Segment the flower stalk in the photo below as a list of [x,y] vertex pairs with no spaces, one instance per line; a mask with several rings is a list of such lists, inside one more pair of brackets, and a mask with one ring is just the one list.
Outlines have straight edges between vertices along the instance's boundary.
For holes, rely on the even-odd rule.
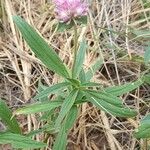
[[74,57],[72,69],[72,79],[73,77],[73,70],[75,65],[77,54],[78,40],[77,26],[75,20],[73,20],[74,22],[74,52],[73,50]]

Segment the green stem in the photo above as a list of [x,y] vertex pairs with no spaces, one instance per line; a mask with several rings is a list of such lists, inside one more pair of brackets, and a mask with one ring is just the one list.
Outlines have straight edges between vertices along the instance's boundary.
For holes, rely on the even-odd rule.
[[77,50],[78,41],[77,28],[76,22],[74,20],[74,53],[73,51],[74,55],[74,59],[72,69],[72,79],[73,77],[73,72],[76,60]]

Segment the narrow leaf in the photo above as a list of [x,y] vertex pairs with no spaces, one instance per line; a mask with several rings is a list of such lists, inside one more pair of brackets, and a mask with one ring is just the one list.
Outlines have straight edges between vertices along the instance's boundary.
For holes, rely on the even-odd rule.
[[6,104],[5,105],[4,101],[0,100],[0,117],[2,121],[7,126],[8,130],[9,130],[13,133],[15,133],[20,134],[21,132],[21,130],[16,119],[14,118],[16,117],[11,118],[12,116],[12,114],[10,110]]
[[102,87],[102,84],[93,82],[85,82],[87,83],[82,83],[82,86],[89,87]]
[[31,104],[31,105],[21,108],[17,110],[16,110],[14,114],[18,114],[16,115],[23,114],[31,114],[36,113],[49,111],[55,108],[60,106],[62,103],[62,101],[58,101],[54,100],[55,101],[51,101],[40,103]]
[[67,140],[67,133],[69,129],[71,129],[77,117],[78,111],[77,106],[73,106],[70,110],[65,119],[63,122],[62,126],[56,138],[56,140],[54,144],[53,150],[61,150],[59,149],[63,150],[66,150]]
[[83,66],[82,68],[79,75],[79,79],[81,83],[82,83],[86,82],[86,78],[84,68],[83,70]]
[[106,92],[101,92],[93,90],[86,90],[88,93],[89,94],[92,96],[93,96],[100,100],[102,99],[102,100],[107,102],[111,104],[116,106],[121,107],[123,106],[123,104],[121,100],[122,99],[120,99],[117,97],[113,95]]
[[63,123],[63,127],[64,125],[66,130],[67,131],[72,128],[72,127],[74,123],[77,118],[78,114],[78,109],[76,105],[72,107],[66,117]]
[[150,138],[150,133],[149,135],[150,131],[150,113],[144,117],[140,122],[140,124],[138,128],[138,130],[137,128],[134,134],[135,137],[138,138]]
[[46,146],[46,144],[43,144],[45,143],[35,141],[27,137],[17,134],[6,132],[2,133],[0,135],[0,144],[11,144],[13,148],[18,149],[18,148],[21,149],[26,149],[33,148],[31,149],[41,148]]
[[33,98],[36,99],[40,99],[49,95],[52,94],[56,93],[57,91],[66,87],[71,84],[67,82],[62,82],[64,83],[59,83],[54,85],[50,87],[44,88],[46,89],[42,91]]
[[144,61],[147,66],[150,62],[150,47],[149,45],[146,49],[144,56]]
[[72,85],[75,87],[79,87],[80,85],[80,81],[76,79],[67,78],[67,79],[71,84]]
[[87,46],[85,41],[82,41],[80,44],[79,50],[76,57],[74,66],[73,67],[73,71],[72,76],[73,78],[77,78],[78,77],[81,70],[82,70],[82,66],[84,61],[86,50]]
[[126,108],[118,107],[107,102],[101,99],[101,100],[96,98],[96,97],[93,96],[92,98],[89,94],[87,94],[88,98],[88,101],[92,103],[99,108],[106,112],[111,114],[115,116],[122,117],[133,117],[137,115],[137,112],[128,108]]
[[67,140],[67,134],[65,128],[66,127],[62,127],[57,136],[53,147],[53,150],[66,150]]
[[62,121],[73,105],[77,96],[78,92],[79,91],[75,89],[75,90],[72,91],[69,95],[64,101],[63,103],[60,111],[57,120],[56,118],[55,127],[57,130],[59,128]]
[[86,99],[85,93],[81,90],[77,93],[79,94],[77,95],[75,103],[76,105],[81,104],[85,102],[87,102]]
[[142,79],[144,83],[146,83],[150,85],[150,74],[145,74],[147,75],[144,75]]
[[[39,80],[38,85],[38,90],[37,88],[39,94],[41,92],[48,88],[48,86],[43,85],[41,81],[42,80]],[[47,95],[43,97],[38,99],[38,100],[42,102],[50,100],[49,99]]]
[[138,80],[132,83],[128,83],[123,85],[111,87],[105,88],[104,91],[106,91],[108,93],[112,94],[116,96],[120,96],[131,91],[136,89],[137,88],[144,83],[143,82],[142,80]]
[[49,46],[39,34],[26,22],[20,17],[18,16],[14,16],[13,19],[15,23],[20,31],[25,40],[32,50],[43,63],[50,69],[60,75],[66,78],[69,77],[69,74],[65,66],[61,60],[52,48],[49,47]]
[[96,60],[95,64],[91,66],[93,67],[89,68],[90,69],[86,72],[85,77],[86,75],[86,81],[90,81],[94,75],[97,70],[100,69],[103,63],[103,59],[98,60],[100,59]]

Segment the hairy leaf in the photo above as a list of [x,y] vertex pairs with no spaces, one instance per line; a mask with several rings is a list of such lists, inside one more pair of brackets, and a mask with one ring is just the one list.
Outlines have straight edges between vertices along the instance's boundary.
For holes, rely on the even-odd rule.
[[52,48],[49,47],[49,46],[39,34],[26,22],[20,17],[18,16],[14,16],[13,19],[15,23],[20,31],[23,37],[32,50],[36,55],[47,67],[55,72],[60,75],[66,78],[69,77],[69,74],[65,66],[61,60]]
[[15,114],[19,115],[20,114],[31,114],[36,113],[49,111],[55,108],[60,106],[62,103],[62,101],[58,101],[54,100],[55,101],[49,101],[45,102],[41,103],[43,102],[32,104],[30,105],[19,109],[15,111]]
[[112,87],[109,87],[102,90],[106,91],[108,93],[112,94],[116,96],[120,96],[131,91],[136,89],[137,88],[144,83],[143,82],[142,80],[138,80],[136,81],[131,83],[127,83],[123,85],[116,86]]
[[46,88],[43,90],[33,98],[36,99],[40,99],[47,96],[51,94],[53,94],[58,91],[58,90],[63,89],[71,84],[68,82],[62,82],[64,83],[59,83]]

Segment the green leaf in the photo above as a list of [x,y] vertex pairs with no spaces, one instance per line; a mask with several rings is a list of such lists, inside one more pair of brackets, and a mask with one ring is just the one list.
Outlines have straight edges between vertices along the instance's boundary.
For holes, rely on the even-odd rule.
[[137,88],[144,83],[143,82],[142,80],[138,80],[132,83],[127,83],[123,85],[118,86],[110,87],[103,89],[105,92],[112,94],[116,96],[120,96],[131,91],[136,89]]
[[56,140],[54,144],[53,150],[66,150],[67,140],[67,133],[69,129],[71,129],[77,117],[78,111],[77,106],[73,106],[70,110],[63,122],[62,126],[57,136]]
[[86,90],[88,93],[89,94],[92,96],[97,98],[101,100],[102,99],[104,101],[109,103],[118,107],[122,107],[123,105],[121,99],[113,95],[108,93],[109,92],[101,92],[93,90]]
[[[38,85],[38,93],[39,93],[43,91],[49,87],[44,85],[43,85],[41,81],[42,80],[39,80]],[[39,99],[39,101],[44,102],[44,101],[48,101],[49,99],[47,95],[46,96]]]
[[68,82],[62,82],[64,83],[59,83],[54,85],[50,87],[48,87],[44,90],[42,91],[33,98],[36,99],[40,99],[49,95],[52,94],[56,93],[58,90],[63,89],[71,84]]
[[73,127],[71,126],[73,126],[76,119],[78,115],[78,109],[76,105],[74,105],[70,110],[65,119],[63,123],[63,127],[64,125],[66,130],[67,131]]
[[26,149],[33,148],[31,149],[41,148],[46,146],[46,144],[43,144],[45,143],[35,141],[27,137],[17,134],[6,132],[2,133],[0,135],[0,144],[11,144],[13,148],[18,149],[18,148],[22,149]]
[[27,132],[26,137],[30,137],[31,138],[36,135],[42,133],[44,133],[45,132],[47,128],[44,126],[40,127],[40,128],[36,130],[31,130],[28,134]]
[[40,103],[31,104],[31,105],[21,108],[15,111],[15,114],[19,115],[20,114],[31,114],[36,113],[49,111],[55,108],[60,106],[62,103],[62,101],[58,101],[54,100],[55,101],[51,101]]
[[85,92],[84,94],[83,90],[81,90],[77,93],[79,94],[77,95],[75,103],[76,105],[81,104],[85,102],[87,102],[86,99]]
[[67,79],[71,84],[73,86],[77,88],[80,87],[80,81],[76,79],[67,78]]
[[92,96],[87,93],[87,95],[86,93],[88,101],[92,103],[99,108],[106,112],[118,117],[133,117],[137,115],[137,112],[128,108],[126,108],[118,107],[107,102],[101,99],[96,98],[98,97]]
[[86,72],[85,77],[86,75],[86,81],[90,81],[94,75],[97,70],[100,69],[103,63],[103,59],[100,59],[96,60],[96,61],[94,65],[93,64],[91,68],[88,68],[90,69]]
[[55,128],[58,129],[59,128],[62,121],[67,114],[69,112],[75,101],[78,93],[78,90],[74,89],[68,96],[64,101],[61,107],[61,109],[59,113],[58,118],[56,120],[55,124]]
[[6,126],[7,126],[8,130],[9,130],[13,133],[15,133],[20,134],[21,132],[21,130],[16,119],[15,118],[14,116],[12,119],[12,114],[7,105],[1,100],[0,101],[0,117]]
[[64,125],[59,132],[56,138],[53,148],[53,150],[66,150],[67,140],[67,135]]
[[82,83],[86,82],[86,78],[84,69],[82,68],[81,72],[80,70],[79,79],[81,83]]
[[149,45],[146,49],[144,56],[144,61],[146,65],[150,64],[150,47]]
[[148,75],[144,75],[142,79],[143,81],[144,82],[148,84],[150,84],[150,74],[146,74]]
[[82,83],[82,85],[80,86],[87,87],[102,87],[102,84],[93,82],[85,82],[87,83]]
[[60,32],[62,32],[66,30],[70,29],[74,26],[74,22],[72,20],[69,24],[65,23],[63,23],[59,22],[57,27],[57,31]]
[[83,64],[86,52],[86,50],[87,46],[85,41],[82,41],[80,44],[79,50],[77,54],[73,68],[72,76],[73,78],[77,78],[79,75],[82,69]]
[[54,113],[55,109],[56,108],[52,109],[51,110],[46,112],[41,116],[39,120],[45,121],[51,118],[55,112]]
[[150,138],[150,133],[149,135],[150,131],[150,114],[146,115],[140,122],[140,127],[139,125],[138,130],[137,128],[134,134],[135,137],[138,138]]
[[39,34],[26,22],[20,17],[18,16],[14,16],[13,19],[15,23],[20,31],[25,40],[32,50],[41,61],[50,69],[60,75],[66,78],[69,77],[69,74],[65,66],[54,50],[51,48],[49,46]]
[[83,16],[81,17],[76,19],[76,22],[80,24],[85,24],[86,25],[88,21],[88,20],[87,16]]

